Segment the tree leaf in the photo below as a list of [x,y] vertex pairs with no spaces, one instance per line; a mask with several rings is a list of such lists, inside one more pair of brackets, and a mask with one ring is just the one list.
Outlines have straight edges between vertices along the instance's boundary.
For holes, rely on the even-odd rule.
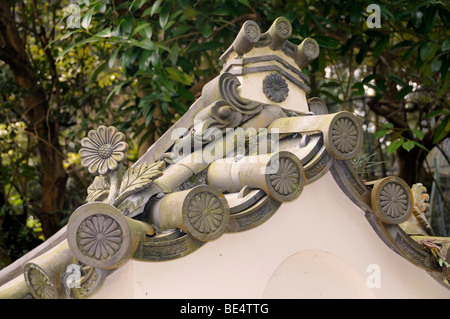
[[106,28],[104,29],[95,35],[95,36],[100,37],[107,38],[105,37],[110,37],[111,35],[111,30],[110,28]]
[[390,50],[394,50],[400,48],[411,46],[413,43],[410,41],[403,41],[399,42],[394,45],[390,48]]
[[314,36],[313,38],[316,40],[319,45],[319,47],[327,49],[335,49],[339,48],[340,42],[337,40],[331,37],[325,36]]
[[403,139],[398,139],[394,141],[390,143],[391,144],[387,147],[387,151],[388,155],[390,155],[401,146],[406,141]]
[[367,46],[366,42],[363,42],[359,52],[358,53],[355,59],[355,61],[359,64],[361,64],[363,61],[368,51],[368,44]]
[[349,49],[351,49],[357,42],[360,38],[360,36],[358,35],[354,35],[348,40],[346,42],[341,48],[341,55],[345,55]]
[[360,22],[361,16],[361,2],[359,1],[354,0],[350,2],[349,14],[350,13],[349,19],[351,24],[354,25],[358,24]]
[[442,51],[444,52],[450,50],[450,38],[447,38],[442,44]]
[[178,70],[172,67],[168,67],[165,69],[168,74],[168,78],[176,81],[188,86],[192,84],[193,80],[188,74]]
[[133,21],[131,17],[129,16],[124,16],[121,21],[120,23],[120,27],[122,31],[123,31],[125,35],[129,35],[132,32],[133,28]]
[[312,14],[308,11],[307,10],[306,15],[307,17],[312,20],[317,27],[324,33],[325,33],[326,35],[327,31],[324,27],[320,22],[318,19],[318,17]]
[[144,39],[139,41],[137,41],[133,39],[131,39],[131,44],[135,46],[139,47],[143,49],[152,51],[155,50],[155,45],[152,41],[148,39]]
[[158,0],[152,5],[152,7],[148,9],[150,9],[149,14],[150,12],[150,17],[151,17],[156,13],[159,8],[161,3],[162,3],[162,0]]
[[113,67],[117,56],[121,48],[120,47],[115,50],[114,51],[110,57],[108,61],[108,65],[110,69]]
[[76,43],[71,45],[65,49],[58,55],[57,60],[58,60],[74,48],[82,45],[88,43],[97,42],[101,40],[99,38],[94,36],[86,39],[84,39]]
[[426,35],[430,33],[433,28],[434,27],[438,12],[438,7],[436,6],[431,6],[427,7],[424,13],[423,20],[424,24],[423,33],[424,34]]
[[416,146],[423,149],[428,152],[430,151],[421,144],[415,141],[412,141],[414,144]]
[[443,140],[447,135],[450,131],[450,115],[447,115],[444,119],[440,124],[436,130],[435,133],[433,140],[433,144],[436,144]]
[[240,3],[248,7],[251,7],[248,0],[238,0]]
[[103,71],[106,67],[107,62],[106,61],[104,62],[97,68],[96,69],[92,74],[91,79],[91,81],[96,81],[96,79],[99,73]]
[[[138,26],[134,28],[131,34],[131,36],[132,36],[139,32],[143,29],[150,26],[150,31],[151,29],[150,23],[146,22],[143,23],[139,24]],[[151,36],[151,35],[150,33],[150,37],[147,38],[150,38]]]
[[209,23],[203,22],[205,23],[202,23],[201,27],[200,27],[202,35],[206,38],[210,36],[212,32],[212,27]]
[[382,137],[391,132],[391,130],[389,129],[383,129],[381,130],[380,130],[376,132],[375,131],[374,137],[377,138],[377,139]]
[[427,119],[437,116],[441,114],[445,114],[446,113],[444,109],[438,109],[440,110],[436,110],[430,113],[427,117]]
[[190,0],[177,0],[177,2],[181,8],[186,9],[188,8],[190,4],[189,1]]
[[407,86],[407,83],[402,79],[398,76],[394,74],[388,74],[387,76],[395,82],[403,87]]
[[94,14],[94,8],[96,7],[93,7],[89,9],[86,14],[84,14],[82,19],[81,24],[84,29],[88,29],[89,26],[92,18],[93,12]]
[[143,71],[147,70],[150,65],[151,61],[151,59],[152,51],[144,50],[141,54],[139,62],[139,69]]
[[414,148],[415,145],[413,141],[409,140],[405,142],[401,145],[402,147],[403,148],[409,152],[410,150]]
[[139,33],[143,38],[151,39],[153,32],[153,30],[151,26],[149,25],[147,26],[145,26],[141,31],[140,29]]
[[416,137],[420,140],[422,140],[424,136],[424,135],[423,131],[422,131],[418,129],[412,129],[413,132]]
[[356,89],[356,91],[354,91],[354,94],[357,95],[362,95],[360,96],[364,95],[365,91],[364,88],[364,84],[361,82],[357,82],[359,83],[355,83],[352,87],[352,89]]
[[423,43],[420,49],[420,58],[424,61],[431,55],[438,46],[438,43],[437,43],[433,41],[430,41]]
[[161,28],[165,28],[169,19],[170,11],[171,13],[171,8],[172,6],[171,1],[168,1],[162,6],[159,18],[159,21]]
[[376,58],[380,56],[386,47],[389,42],[389,37],[384,37],[380,39],[374,47],[372,53],[373,51],[373,57]]
[[414,7],[411,11],[411,21],[414,27],[414,28],[418,29],[421,25],[422,24],[423,12],[418,10],[426,4],[424,3],[420,3],[420,4]]
[[124,175],[120,186],[119,193],[118,197],[114,201],[114,205],[120,204],[125,198],[149,186],[152,182],[163,174],[161,171],[165,164],[163,161],[159,161],[151,164],[144,163],[135,167],[130,167]]
[[408,85],[408,86],[403,87],[397,94],[396,97],[397,100],[401,100],[402,99],[409,93],[413,90],[413,87]]
[[211,42],[199,43],[193,43],[189,49],[188,51],[189,53],[201,51],[212,50],[217,49],[224,46],[224,44],[220,42],[214,41],[209,41]]

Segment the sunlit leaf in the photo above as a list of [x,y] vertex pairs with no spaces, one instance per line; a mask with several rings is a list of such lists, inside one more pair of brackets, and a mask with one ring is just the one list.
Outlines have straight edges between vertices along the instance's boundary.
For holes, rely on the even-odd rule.
[[110,28],[106,28],[104,29],[95,35],[98,37],[110,37],[111,35],[111,30]]
[[115,49],[111,55],[108,61],[108,65],[110,69],[111,68],[114,66],[116,58],[120,50],[120,46],[119,48]]
[[420,140],[422,140],[424,136],[424,132],[418,129],[412,129],[413,132],[416,137]]
[[450,115],[447,115],[444,119],[440,124],[436,130],[435,133],[433,140],[433,143],[436,144],[443,140],[449,133],[450,131]]
[[402,148],[403,148],[409,152],[410,150],[414,148],[415,145],[413,141],[409,140],[401,144]]
[[172,4],[171,5],[171,1],[167,1],[161,8],[160,16],[159,17],[159,21],[161,28],[163,28],[167,25],[167,21],[168,22]]
[[374,138],[380,138],[386,135],[392,131],[389,129],[383,129],[381,130],[380,130],[376,132],[375,132],[374,136],[376,137]]
[[403,139],[398,139],[394,141],[390,143],[391,144],[387,147],[387,151],[388,155],[392,154],[394,152],[400,147],[402,146],[402,144],[406,141]]
[[[132,36],[139,32],[143,29],[149,27],[150,30],[152,30],[150,23],[146,22],[140,24],[136,27],[135,27],[131,33]],[[147,37],[150,38],[151,38],[152,32],[150,32],[150,36]]]
[[82,19],[81,21],[81,25],[84,29],[88,29],[89,26],[91,22],[92,16],[94,12],[95,7],[92,7],[84,14]]

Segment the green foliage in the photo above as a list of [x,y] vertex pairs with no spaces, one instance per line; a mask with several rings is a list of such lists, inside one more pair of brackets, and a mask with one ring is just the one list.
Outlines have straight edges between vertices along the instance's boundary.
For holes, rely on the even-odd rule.
[[353,166],[355,170],[361,178],[365,180],[370,171],[370,168],[381,164],[381,162],[377,162],[371,161],[371,158],[376,154],[372,154],[360,153],[352,160]]
[[[231,42],[240,26],[234,21],[250,13],[264,26],[281,14],[289,18],[293,26],[292,41],[298,43],[305,37],[314,37],[322,49],[318,58],[306,72],[323,76],[326,65],[332,68],[332,78],[319,79],[313,93],[343,106],[354,96],[366,95],[368,89],[372,89],[377,100],[388,98],[397,105],[391,111],[400,113],[410,106],[418,103],[414,98],[416,92],[433,92],[429,102],[432,106],[425,110],[421,109],[422,118],[434,111],[448,107],[446,96],[450,82],[447,72],[450,63],[449,10],[443,3],[436,1],[379,3],[381,15],[381,28],[369,28],[366,22],[370,13],[365,10],[369,4],[363,1],[316,1],[312,6],[306,1],[281,5],[277,2],[259,1],[213,1],[209,2],[177,1],[131,1],[109,6],[109,0],[82,3],[82,26],[70,37],[71,43],[62,55],[79,46],[95,42],[110,44],[111,49],[106,68],[103,64],[98,68],[121,71],[122,76],[108,97],[107,102],[124,91],[129,92],[129,100],[120,106],[124,112],[134,114],[127,124],[136,123],[138,118],[146,118],[136,129],[138,133],[149,128],[162,134],[171,123],[170,119],[181,116],[193,101],[194,97],[189,89],[193,84],[217,74],[220,68],[216,59]],[[420,119],[417,127],[403,127],[383,140],[390,145],[387,149],[388,155],[401,146],[408,151],[416,147],[427,150],[447,137],[450,126],[448,117],[440,116],[435,118],[440,124],[432,130],[435,134],[431,144],[422,143],[423,133],[430,128],[423,126]],[[167,122],[159,127],[151,123],[157,108],[162,110]],[[407,131],[422,132],[418,134],[402,134]],[[391,64],[382,66],[388,60]]]
[[[87,21],[79,29],[70,31],[70,36],[62,36],[67,47],[61,52],[60,58],[75,49],[96,43],[110,47],[108,56],[99,67],[106,72],[121,72],[105,103],[110,103],[121,94],[127,92],[127,99],[120,106],[123,115],[131,115],[128,122],[118,123],[118,128],[134,126],[135,136],[147,131],[143,139],[148,138],[148,134],[155,132],[160,135],[180,116],[189,108],[199,91],[191,91],[192,85],[217,75],[220,69],[218,59],[234,37],[240,26],[228,21],[241,16],[238,21],[242,23],[249,9],[248,1],[214,1],[210,2],[176,1],[134,1],[122,2],[116,6],[105,1],[85,2],[80,6],[82,14],[81,21]],[[154,118],[156,112],[158,117]]]
[[[330,112],[335,112],[341,109],[357,110],[367,131],[364,153],[372,154],[377,147],[377,156],[384,166],[397,161],[417,163],[415,167],[396,172],[409,183],[416,182],[427,153],[450,135],[449,96],[450,79],[448,72],[450,65],[450,12],[447,4],[439,1],[398,1],[394,2],[349,0],[347,1],[322,1],[290,3],[279,11],[275,10],[274,15],[280,12],[290,18],[294,29],[292,39],[298,43],[305,37],[314,37],[321,47],[320,55],[305,72],[313,79],[312,95],[321,97],[327,102]],[[380,7],[380,28],[370,28],[367,22],[372,12],[366,10],[370,3]],[[402,168],[409,165],[399,164]]]

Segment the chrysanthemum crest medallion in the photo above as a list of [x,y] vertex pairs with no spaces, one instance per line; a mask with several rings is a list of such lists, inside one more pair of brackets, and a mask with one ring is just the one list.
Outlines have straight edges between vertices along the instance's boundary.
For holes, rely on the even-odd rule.
[[281,75],[277,73],[273,73],[268,75],[263,81],[263,91],[267,98],[274,102],[278,103],[283,101],[287,98],[289,91],[288,85],[285,79]]
[[110,172],[118,169],[120,163],[126,160],[126,153],[128,149],[128,145],[125,141],[125,135],[112,126],[107,127],[102,125],[95,130],[90,130],[87,137],[83,138],[81,142],[82,147],[79,152],[81,159],[81,164],[86,167],[91,174],[96,174],[104,175]]

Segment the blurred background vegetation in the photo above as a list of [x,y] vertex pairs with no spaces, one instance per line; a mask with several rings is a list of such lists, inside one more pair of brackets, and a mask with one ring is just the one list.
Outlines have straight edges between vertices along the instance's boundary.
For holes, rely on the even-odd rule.
[[[365,149],[354,161],[355,167],[364,179],[371,180],[390,175],[400,176],[410,184],[422,182],[431,194],[431,223],[437,234],[447,236],[450,229],[449,195],[450,189],[450,144],[449,71],[450,61],[450,13],[448,3],[439,1],[385,1],[341,0],[337,1],[223,0],[196,1],[192,0],[116,0],[80,1],[1,0],[0,8],[0,269],[35,247],[66,224],[72,211],[85,202],[86,191],[93,178],[80,165],[78,153],[80,139],[101,124],[113,125],[126,134],[130,146],[128,161],[133,162],[186,111],[201,91],[203,85],[218,75],[221,69],[219,57],[232,42],[243,23],[250,19],[256,21],[264,32],[278,16],[288,17],[293,27],[292,42],[298,44],[306,37],[315,37],[321,48],[320,56],[304,72],[310,76],[312,91],[309,97],[318,96],[326,102],[330,111],[349,110],[361,117],[365,132]],[[367,22],[373,22],[375,11],[368,10],[371,4],[379,5],[379,27],[369,27]]]

